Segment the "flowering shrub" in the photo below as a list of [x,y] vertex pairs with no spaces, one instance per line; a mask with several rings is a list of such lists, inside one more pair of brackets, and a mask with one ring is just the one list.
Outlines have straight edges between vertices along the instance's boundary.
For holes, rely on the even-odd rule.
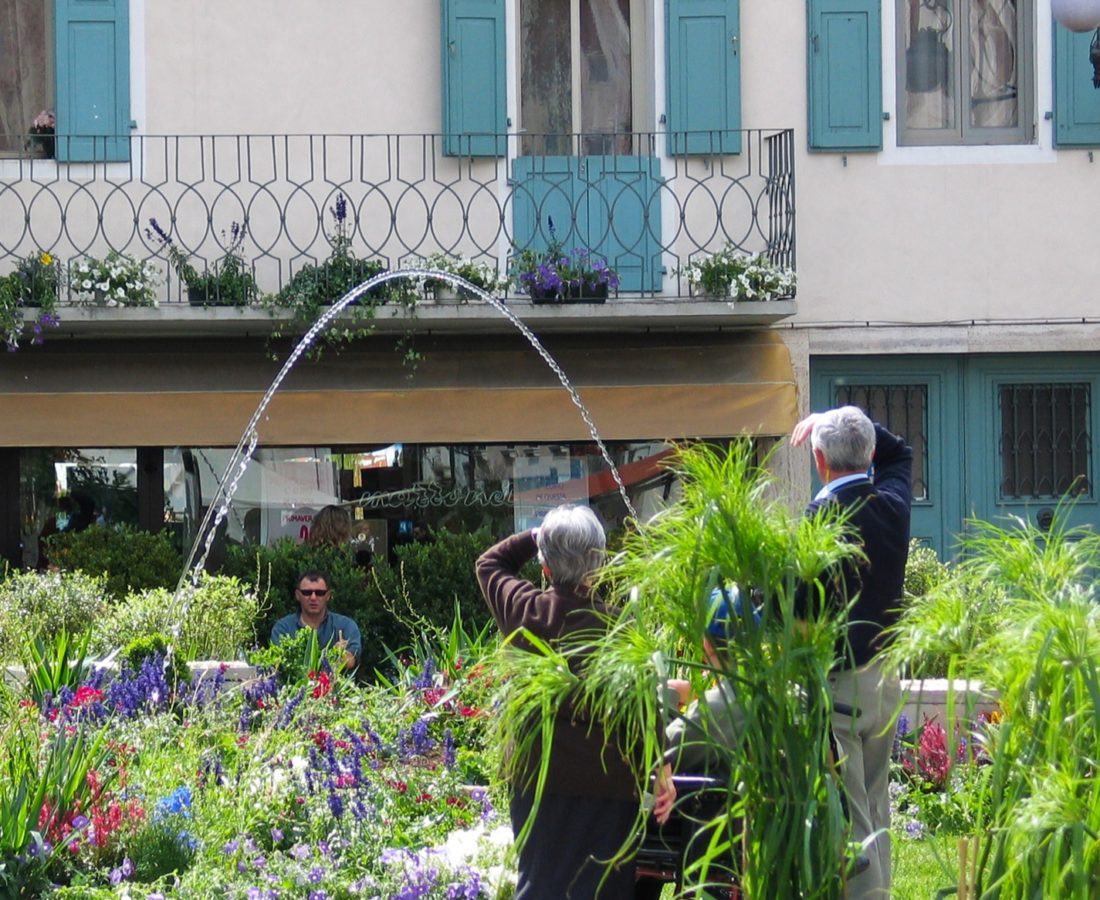
[[[499,818],[495,788],[470,786],[460,759],[464,747],[479,747],[484,726],[474,665],[452,659],[442,670],[432,662],[408,671],[399,684],[359,687],[339,672],[316,670],[285,686],[268,673],[229,692],[220,673],[213,683],[183,686],[173,693],[165,679],[163,659],[157,654],[114,674],[100,667],[78,684],[36,704],[28,698],[14,709],[35,749],[79,731],[95,735],[103,753],[85,753],[91,762],[73,776],[79,792],[56,796],[26,812],[27,831],[12,843],[0,876],[0,895],[7,896],[6,873],[32,887],[31,896],[48,896],[51,882],[66,896],[330,898],[350,896],[449,898],[495,896],[509,884],[510,828]],[[7,787],[0,778],[0,818]]]
[[795,288],[796,278],[794,271],[776,264],[763,254],[746,255],[731,244],[718,251],[693,260],[676,271],[685,277],[692,292],[702,293],[708,296],[738,300],[769,300],[791,296]]
[[139,261],[128,255],[112,251],[104,259],[84,258],[78,260],[73,264],[70,274],[70,286],[83,303],[110,306],[157,306],[156,289],[160,280],[160,273],[151,263]]
[[950,747],[947,730],[937,719],[926,717],[918,728],[911,730],[907,717],[903,713],[899,718],[895,735],[894,772],[890,787],[891,806],[895,813],[895,829],[906,839],[920,839],[929,834],[962,834],[973,828],[981,812],[989,803],[986,765],[989,761],[983,750],[984,733],[989,717],[980,716],[976,730],[968,738],[957,733],[953,751]]
[[16,661],[22,650],[37,637],[63,632],[77,633],[87,629],[106,612],[108,604],[103,579],[78,572],[11,572],[0,584],[0,661]]

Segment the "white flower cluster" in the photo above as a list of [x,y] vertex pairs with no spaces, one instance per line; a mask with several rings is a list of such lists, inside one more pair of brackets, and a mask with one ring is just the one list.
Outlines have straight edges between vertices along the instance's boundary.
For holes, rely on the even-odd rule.
[[723,297],[735,300],[750,300],[765,301],[792,295],[796,284],[795,272],[791,269],[774,263],[764,254],[745,254],[730,244],[720,250],[693,260],[676,271],[685,277],[693,293],[701,293],[715,297]]
[[130,256],[112,251],[105,259],[82,258],[73,264],[70,276],[70,284],[83,303],[113,307],[120,306],[157,306],[156,289],[161,280],[161,273],[152,263],[139,261]]
[[[495,265],[487,262],[455,257],[440,253],[436,253],[414,263],[416,268],[431,269],[461,277],[475,286],[496,297],[502,296],[510,284],[510,279],[501,275]],[[438,290],[442,287],[451,288],[451,283],[436,279],[422,277],[417,279],[417,287],[423,294]]]

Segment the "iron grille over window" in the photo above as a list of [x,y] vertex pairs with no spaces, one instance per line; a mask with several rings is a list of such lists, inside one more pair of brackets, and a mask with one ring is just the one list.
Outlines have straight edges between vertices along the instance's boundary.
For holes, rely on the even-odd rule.
[[928,443],[927,428],[927,386],[922,384],[910,385],[898,384],[894,385],[841,385],[836,388],[836,405],[853,405],[863,409],[871,419],[881,424],[894,433],[904,436],[913,449],[914,454],[913,477],[913,500],[928,500],[927,452]]
[[1006,384],[1000,386],[1001,437],[1000,446],[1002,469],[1000,499],[1053,499],[1070,492],[1091,496],[1089,423],[1091,403],[1090,385],[1086,383],[1052,384]]

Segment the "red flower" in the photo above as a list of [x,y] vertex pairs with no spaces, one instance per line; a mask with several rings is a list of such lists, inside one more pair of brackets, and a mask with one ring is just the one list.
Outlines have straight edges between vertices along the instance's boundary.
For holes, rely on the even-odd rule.
[[308,679],[317,683],[312,692],[312,698],[318,699],[328,694],[331,689],[331,681],[327,672],[308,672]]
[[947,733],[943,726],[936,720],[926,720],[921,732],[918,750],[918,766],[923,777],[938,786],[945,785],[951,763],[950,756],[947,747]]
[[423,792],[417,796],[417,802],[423,803],[432,801],[432,794],[425,792]]
[[425,690],[423,693],[423,697],[426,704],[430,706],[436,705],[444,695],[444,690],[440,688],[431,688]]
[[330,736],[329,732],[323,730],[319,730],[313,735],[312,739],[319,749],[324,749]]
[[69,708],[78,708],[94,702],[101,701],[104,697],[104,691],[85,685],[78,688],[69,704]]
[[481,711],[477,708],[473,707],[463,706],[460,709],[461,716],[466,717],[475,717],[479,715]]

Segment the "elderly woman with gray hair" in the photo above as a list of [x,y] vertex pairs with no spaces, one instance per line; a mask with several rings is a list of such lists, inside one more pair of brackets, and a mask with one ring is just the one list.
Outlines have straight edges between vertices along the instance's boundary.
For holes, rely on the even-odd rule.
[[[555,722],[546,783],[528,838],[520,849],[516,900],[589,900],[594,897],[625,898],[634,896],[634,865],[626,860],[607,872],[606,864],[630,838],[637,820],[639,801],[635,780],[622,748],[596,723],[579,720],[567,703]],[[603,564],[606,536],[598,519],[588,507],[565,505],[548,512],[540,528],[515,534],[490,548],[477,560],[476,575],[493,617],[505,638],[523,629],[554,646],[567,645],[571,636],[607,630],[608,609],[591,588],[592,574]],[[519,834],[532,814],[538,759],[531,759],[513,780],[510,812],[514,835]],[[521,566],[537,556],[551,585],[546,591],[519,576]],[[661,790],[654,811],[659,818],[666,819],[675,795]]]

